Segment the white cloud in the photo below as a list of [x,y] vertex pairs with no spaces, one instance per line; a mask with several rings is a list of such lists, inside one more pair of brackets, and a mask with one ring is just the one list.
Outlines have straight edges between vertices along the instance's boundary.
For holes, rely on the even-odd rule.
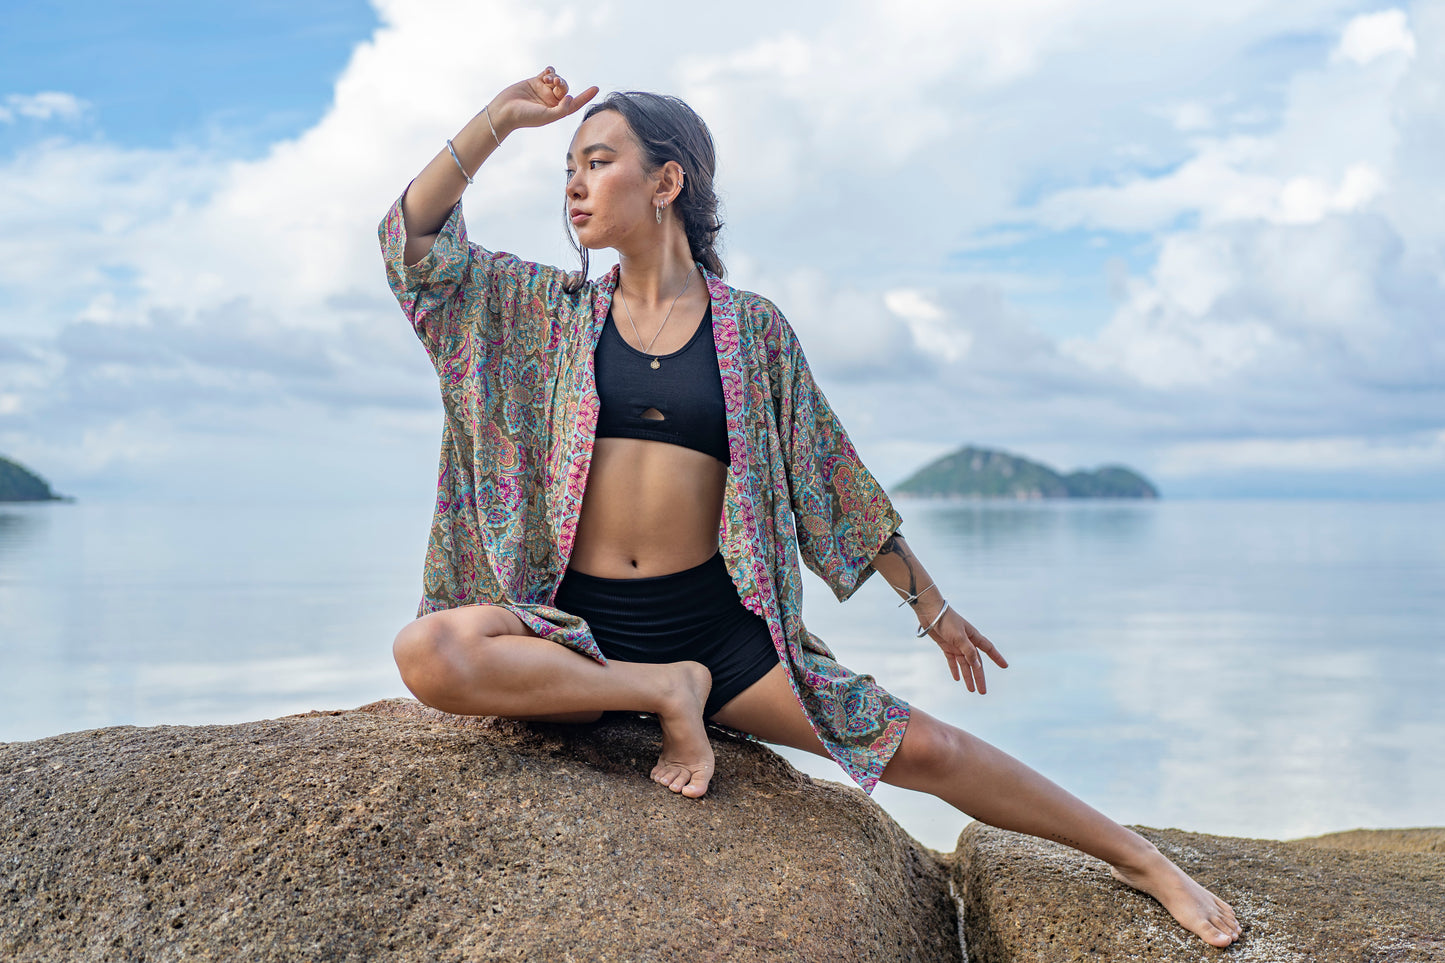
[[1214,127],[1216,122],[1213,109],[1209,105],[1195,101],[1177,105],[1168,112],[1176,129],[1185,132],[1207,130]]
[[1357,16],[1347,24],[1332,55],[1333,60],[1346,60],[1363,65],[1385,56],[1399,53],[1411,58],[1416,50],[1415,38],[1408,28],[1404,9],[1391,9]]
[[32,95],[10,94],[6,96],[0,110],[0,123],[13,123],[18,118],[46,121],[51,119],[78,120],[89,108],[89,103],[68,93],[55,91],[44,91]]
[[1280,189],[1277,208],[1271,219],[1284,223],[1299,224],[1317,223],[1330,213],[1351,211],[1364,206],[1383,192],[1385,185],[1382,175],[1367,163],[1353,164],[1344,172],[1337,184],[1333,185],[1315,177],[1298,177],[1287,179]]
[[968,331],[955,330],[949,325],[947,314],[918,291],[904,288],[891,291],[884,295],[884,303],[889,310],[905,320],[916,344],[921,351],[935,355],[948,363],[958,362],[967,354],[974,339]]
[[1445,431],[1427,431],[1386,439],[1375,439],[1352,436],[1309,438],[1256,438],[1221,441],[1186,442],[1170,446],[1160,459],[1157,470],[1165,477],[1208,475],[1246,470],[1316,471],[1320,470],[1357,471],[1384,474],[1430,470],[1445,471]]
[[[1436,116],[1413,109],[1406,94],[1419,85],[1415,62],[1349,55],[1294,77],[1279,129],[1265,134],[1200,140],[1197,155],[1169,173],[1119,185],[1062,191],[1037,205],[1046,223],[1161,228],[1158,256],[1147,275],[1123,282],[1124,298],[1099,334],[1066,342],[1063,350],[1103,375],[1116,374],[1152,389],[1208,389],[1232,407],[1239,398],[1251,399],[1254,421],[1231,430],[1254,434],[1264,410],[1298,409],[1308,397],[1318,433],[1345,430],[1389,431],[1388,419],[1370,420],[1359,411],[1361,393],[1380,391],[1367,404],[1372,413],[1389,410],[1404,432],[1417,428],[1445,387],[1445,285],[1436,269],[1445,228],[1396,215],[1440,195],[1440,175],[1402,164],[1400,145],[1413,145],[1422,130],[1438,131]],[[1411,36],[1399,11],[1350,21],[1343,30],[1342,49],[1360,51],[1383,36]],[[1427,50],[1445,48],[1445,25],[1437,2],[1420,18],[1419,35]],[[1296,450],[1326,469],[1338,466],[1313,439]],[[1166,227],[1186,215],[1197,222],[1181,230]],[[1379,440],[1358,435],[1358,445],[1373,447]],[[1258,445],[1237,449],[1264,458]]]
[[[340,417],[363,407],[397,431],[416,431],[416,408],[434,394],[428,368],[383,283],[374,226],[411,176],[501,87],[552,61],[577,86],[677,90],[709,120],[719,144],[727,258],[733,280],[783,305],[860,446],[887,461],[878,474],[896,477],[925,456],[971,440],[1076,464],[1131,456],[1144,465],[1164,443],[1209,443],[1264,430],[1281,439],[1422,431],[1420,410],[1439,395],[1445,208],[1438,159],[1445,151],[1442,3],[1360,16],[1347,0],[1224,0],[1216,5],[1064,0],[890,8],[855,0],[821,8],[743,1],[734,30],[703,13],[658,22],[633,5],[378,2],[381,30],[355,50],[319,123],[254,160],[232,161],[213,146],[127,151],[98,138],[36,140],[0,166],[0,283],[8,308],[0,317],[0,444],[17,453],[35,434],[106,437],[107,419],[140,418],[157,437],[189,437],[168,409],[222,420],[239,409],[286,413],[238,420],[235,431],[292,431],[298,419]],[[559,161],[575,123],[513,134],[464,200],[472,239],[542,261],[572,263],[559,218]],[[1024,305],[1057,285],[1037,261],[1012,262],[1006,252],[1077,227],[1147,234],[1147,267],[1128,277],[1112,257],[1118,303],[1094,336],[1061,341],[1041,335]],[[131,430],[102,445],[111,466],[153,457]],[[1312,53],[1270,53],[1274,37],[1326,37]],[[23,103],[56,118],[89,116],[75,99]],[[52,445],[59,473],[90,471],[84,459]],[[476,37],[507,38],[478,59]]]

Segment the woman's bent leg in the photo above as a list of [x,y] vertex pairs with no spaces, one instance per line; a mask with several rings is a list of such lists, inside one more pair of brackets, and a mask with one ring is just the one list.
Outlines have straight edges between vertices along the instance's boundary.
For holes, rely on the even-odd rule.
[[[1144,838],[1111,820],[1016,759],[964,731],[940,721],[915,707],[899,748],[881,776],[886,783],[933,794],[967,814],[990,825],[1061,842],[1108,862],[1116,878],[1155,897],[1181,924],[1214,946],[1230,945],[1241,933],[1232,909],[1181,871]],[[827,756],[791,691],[781,666],[722,708],[713,720],[767,740]]]
[[639,711],[656,714],[663,729],[663,748],[652,778],[675,791],[694,798],[705,793],[713,771],[713,754],[702,722],[702,709],[711,687],[711,673],[699,663],[646,664],[611,661],[605,666],[575,651],[536,636],[513,614],[493,605],[473,605],[428,614],[407,625],[396,637],[393,651],[404,682],[421,702],[443,711],[466,715],[490,715],[521,719],[574,722],[595,720],[604,710]]

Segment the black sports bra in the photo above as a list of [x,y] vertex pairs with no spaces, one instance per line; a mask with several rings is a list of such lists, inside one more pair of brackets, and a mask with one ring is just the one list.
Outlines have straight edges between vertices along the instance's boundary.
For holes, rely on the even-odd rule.
[[[622,339],[610,310],[594,354],[597,387],[601,403],[595,437],[625,437],[664,442],[698,450],[730,465],[724,398],[712,333],[711,304],[688,344],[672,354],[652,356],[639,351]],[[651,409],[662,417],[643,417]],[[651,367],[655,356],[660,366]]]

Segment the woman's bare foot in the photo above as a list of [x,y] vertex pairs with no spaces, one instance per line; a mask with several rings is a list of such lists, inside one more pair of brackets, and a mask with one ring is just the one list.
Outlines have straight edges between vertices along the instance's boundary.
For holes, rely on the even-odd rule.
[[1183,926],[1211,945],[1218,947],[1229,946],[1240,937],[1242,930],[1231,907],[1195,881],[1150,844],[1148,852],[1136,866],[1111,866],[1111,872],[1116,879],[1155,898]]
[[664,705],[657,713],[663,734],[662,747],[658,762],[650,774],[654,780],[685,796],[696,798],[705,794],[714,770],[714,754],[704,726],[703,709],[711,688],[712,680],[709,670],[698,662],[680,662],[666,667],[675,671],[670,690],[665,694]]

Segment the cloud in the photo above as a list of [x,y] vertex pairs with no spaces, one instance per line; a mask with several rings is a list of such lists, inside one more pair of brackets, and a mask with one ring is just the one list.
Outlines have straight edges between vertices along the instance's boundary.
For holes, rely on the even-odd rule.
[[[1418,432],[1439,427],[1445,399],[1445,289],[1440,270],[1445,221],[1428,224],[1414,213],[1421,203],[1438,210],[1439,173],[1424,174],[1418,144],[1440,144],[1438,112],[1419,110],[1421,88],[1441,75],[1434,58],[1407,54],[1445,47],[1445,14],[1436,4],[1422,5],[1412,29],[1401,10],[1351,19],[1341,31],[1340,55],[1293,78],[1279,128],[1266,134],[1201,138],[1195,156],[1157,176],[1140,175],[1118,185],[1063,190],[1040,201],[1033,213],[1044,224],[1156,230],[1159,253],[1146,274],[1124,279],[1115,313],[1096,335],[1065,340],[1062,351],[1102,375],[1213,406],[1216,440],[1187,442],[1185,425],[1157,463],[1169,472],[1256,468],[1325,471],[1368,464],[1440,468],[1437,445],[1421,447]],[[1231,454],[1212,461],[1193,456],[1200,451]],[[1239,437],[1274,433],[1267,441]]]
[[90,107],[89,103],[68,93],[55,91],[46,91],[31,95],[7,94],[0,108],[0,123],[14,123],[20,118],[44,121],[55,119],[71,121],[79,119]]
[[919,291],[907,288],[900,288],[884,294],[884,304],[890,311],[904,320],[914,341],[921,350],[935,355],[945,362],[954,363],[966,356],[973,343],[973,337],[970,332],[958,330],[949,324],[947,314]]
[[[1442,3],[1360,15],[1347,0],[1230,0],[1210,6],[1040,0],[1004,5],[932,3],[902,13],[858,0],[816,9],[744,1],[737,19],[769,30],[653,21],[632,5],[381,2],[378,31],[355,49],[321,121],[253,159],[236,160],[205,139],[168,150],[121,150],[96,131],[30,141],[0,166],[0,378],[0,444],[19,454],[36,436],[105,438],[109,471],[132,457],[138,478],[155,452],[138,441],[143,424],[179,459],[209,423],[282,441],[304,425],[367,411],[383,444],[411,445],[418,426],[439,419],[431,372],[383,281],[375,224],[410,179],[498,89],[552,61],[579,86],[676,90],[707,117],[719,144],[729,278],[770,297],[788,313],[833,403],[881,475],[894,477],[963,441],[998,444],[1067,466],[1117,459],[1190,471],[1189,447],[1261,438],[1300,445],[1302,471],[1320,437],[1402,445],[1438,424],[1441,377],[1445,202],[1437,160],[1445,151]],[[575,123],[512,134],[463,200],[472,240],[537,260],[572,264],[558,215],[561,158]],[[1099,243],[1116,234],[1142,239],[1135,250],[1100,255],[1099,288],[1114,295],[1068,339],[1045,334],[1029,304],[1057,288],[1061,262],[1012,255],[1042,238],[1065,250],[1079,228]],[[22,106],[85,125],[92,112],[73,96],[49,93]],[[94,463],[51,445],[62,474]],[[479,60],[474,37],[507,37]]]
[[1445,470],[1445,431],[1433,430],[1380,440],[1352,436],[1303,439],[1291,438],[1264,438],[1184,443],[1172,447],[1158,467],[1163,474],[1176,477],[1228,473],[1241,470],[1317,471],[1321,469],[1358,471],[1362,470],[1378,474],[1408,473]]
[[1347,60],[1360,65],[1367,64],[1379,58],[1398,54],[1411,58],[1416,52],[1415,39],[1407,26],[1405,10],[1391,9],[1355,17],[1348,23],[1343,31],[1338,45],[1332,53],[1332,60]]

